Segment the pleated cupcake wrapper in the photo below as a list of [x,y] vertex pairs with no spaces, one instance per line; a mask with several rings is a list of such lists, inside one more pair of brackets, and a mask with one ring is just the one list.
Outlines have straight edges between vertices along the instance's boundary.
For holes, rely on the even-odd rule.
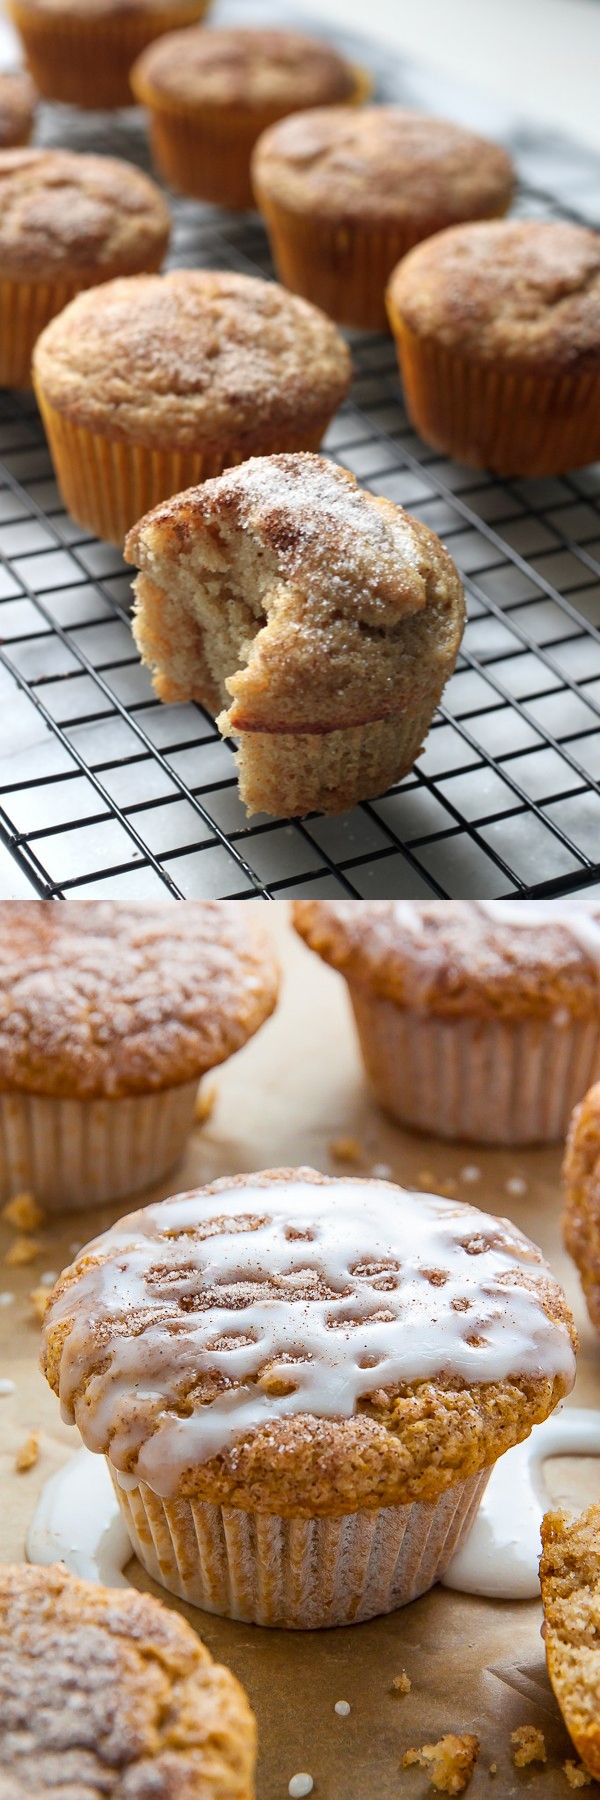
[[393,719],[375,720],[365,724],[316,733],[238,732],[240,796],[249,813],[265,811],[288,818],[317,809],[332,813],[343,811],[359,801],[380,794],[409,771],[419,754],[439,697],[439,677],[427,707],[414,714],[404,713]]
[[134,105],[129,76],[133,62],[148,44],[164,33],[190,24],[204,17],[210,0],[195,0],[195,4],[133,9],[129,12],[84,15],[83,8],[76,12],[46,10],[9,0],[10,16],[22,40],[29,68],[40,93],[47,98],[91,109]]
[[407,409],[418,432],[430,445],[474,467],[488,467],[500,476],[552,476],[597,459],[600,455],[600,378],[597,373],[578,374],[567,371],[541,375],[524,368],[508,371],[492,363],[477,363],[429,340],[423,340],[407,327],[389,301],[390,319],[396,338]]
[[[111,268],[102,273],[96,272],[74,278],[30,281],[0,277],[0,387],[24,389],[32,386],[31,362],[36,340],[45,327],[83,288],[107,279],[118,271]],[[159,271],[162,255],[146,258],[145,272]]]
[[600,1072],[600,1023],[576,1018],[561,1024],[535,1019],[508,1021],[491,1019],[426,1017],[374,995],[358,984],[348,983],[367,1073],[380,1103],[401,1122],[437,1136],[509,1145],[563,1141],[573,1108]]
[[196,1081],[148,1095],[108,1099],[81,1100],[13,1093],[0,1095],[0,1197],[3,1202],[22,1191],[31,1190],[44,1209],[51,1213],[83,1209],[122,1198],[161,1179],[178,1161],[192,1126],[198,1085]]
[[326,1518],[290,1519],[192,1500],[162,1500],[143,1482],[128,1491],[119,1486],[111,1469],[120,1506],[135,1552],[152,1578],[177,1596],[209,1612],[259,1625],[304,1629],[349,1625],[395,1610],[422,1594],[438,1580],[468,1533],[489,1476],[488,1469],[449,1489],[435,1504],[418,1503]]

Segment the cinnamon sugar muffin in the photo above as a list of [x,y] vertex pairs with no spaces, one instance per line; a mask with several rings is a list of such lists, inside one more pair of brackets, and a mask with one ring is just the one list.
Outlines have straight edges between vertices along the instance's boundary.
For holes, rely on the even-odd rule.
[[60,1211],[119,1198],[160,1179],[177,1162],[191,1128],[199,1078],[240,1048],[272,1012],[277,999],[277,970],[262,928],[243,909],[224,902],[189,902],[174,913],[171,906],[69,900],[59,906],[32,901],[6,907],[0,943],[0,1199],[30,1188],[46,1209]]
[[402,1122],[437,1136],[503,1144],[562,1141],[573,1106],[600,1069],[600,905],[574,900],[543,902],[296,902],[294,912],[295,927],[315,952],[346,976],[367,1074],[381,1104]]
[[0,148],[4,149],[13,146],[28,144],[31,134],[37,101],[37,95],[33,83],[25,70],[12,71],[0,70]]
[[578,1268],[590,1318],[596,1329],[600,1331],[600,1081],[587,1092],[571,1118],[564,1165],[565,1207],[563,1218],[563,1232],[565,1244]]
[[393,274],[388,291],[389,316],[397,342],[407,408],[416,428],[428,444],[474,467],[488,466],[502,476],[552,476],[600,457],[600,235],[581,226],[561,221],[520,220],[473,224],[446,231],[412,251]]
[[566,1726],[576,1749],[591,1776],[600,1781],[600,1505],[596,1504],[575,1519],[560,1511],[547,1513],[542,1522],[543,1553],[540,1564],[540,1580],[544,1613],[544,1635],[548,1674]]
[[243,1689],[229,1670],[215,1663],[189,1623],[149,1595],[121,1588],[113,1590],[70,1576],[60,1564],[41,1569],[21,1565],[0,1567],[0,1790],[6,1800],[56,1800],[57,1794],[78,1800],[123,1799],[184,1800],[254,1800],[255,1722]]
[[129,77],[133,63],[147,45],[162,34],[193,23],[206,14],[210,0],[7,0],[8,13],[20,36],[27,61],[39,91],[46,98],[87,109],[129,107],[134,103]]
[[238,209],[254,205],[249,163],[254,145],[265,127],[292,111],[332,103],[357,101],[368,89],[368,83],[329,44],[291,31],[236,27],[171,33],[145,51],[132,70],[132,88],[139,102],[148,108],[152,148],[161,174],[174,188],[207,201]]
[[385,290],[391,271],[412,245],[456,221],[504,214],[509,206],[514,186],[514,170],[504,149],[449,122],[391,106],[357,108],[355,113],[335,106],[295,115],[270,128],[260,139],[253,156],[252,171],[256,199],[267,226],[279,275],[288,287],[315,302],[342,324],[374,330],[387,329]]
[[64,502],[78,522],[118,545],[140,516],[163,499],[256,453],[317,448],[334,412],[348,391],[351,369],[349,353],[343,339],[322,313],[269,282],[229,272],[179,270],[166,275],[117,281],[78,297],[43,333],[35,349],[34,382]]
[[131,1214],[84,1250],[55,1286],[44,1321],[42,1366],[67,1418],[75,1421],[89,1450],[105,1454],[135,1551],[155,1580],[203,1609],[259,1623],[302,1628],[352,1623],[401,1606],[438,1580],[470,1526],[492,1463],[549,1414],[574,1381],[576,1336],[566,1303],[536,1247],[508,1223],[454,1202],[404,1191],[385,1182],[331,1179],[304,1168],[233,1177]]
[[140,566],[134,632],[144,660],[154,669],[157,693],[169,702],[196,699],[218,715],[219,729],[237,740],[241,796],[249,810],[292,816],[318,807],[332,813],[385,789],[408,770],[419,752],[458,649],[465,615],[462,587],[452,561],[434,534],[389,501],[366,494],[346,471],[315,455],[261,457],[160,505],[128,534],[124,555]]
[[158,188],[144,173],[120,159],[48,149],[0,150],[0,386],[31,386],[31,364],[34,342],[47,323],[82,289],[119,275],[159,269],[169,241],[170,213]]

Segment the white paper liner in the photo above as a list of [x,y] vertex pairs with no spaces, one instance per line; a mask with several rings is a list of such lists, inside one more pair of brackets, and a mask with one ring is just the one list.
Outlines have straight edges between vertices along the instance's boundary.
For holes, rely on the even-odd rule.
[[600,1021],[587,1019],[533,1019],[510,1021],[476,1018],[445,1018],[421,1014],[374,995],[358,984],[348,983],[367,1075],[381,1104],[401,1122],[436,1136],[510,1145],[564,1141],[572,1109],[600,1073]]
[[326,1518],[283,1518],[190,1499],[163,1500],[143,1482],[130,1489],[121,1489],[111,1468],[115,1488],[133,1547],[148,1574],[172,1593],[206,1611],[260,1625],[304,1629],[349,1625],[398,1609],[430,1588],[441,1576],[468,1533],[490,1474],[489,1468],[450,1489],[434,1504],[417,1503]]
[[198,1082],[192,1081],[157,1093],[113,1099],[77,1100],[22,1094],[0,1094],[0,1199],[4,1201],[24,1190],[31,1190],[42,1206],[51,1213],[88,1208],[124,1197],[161,1179],[178,1162],[193,1122]]

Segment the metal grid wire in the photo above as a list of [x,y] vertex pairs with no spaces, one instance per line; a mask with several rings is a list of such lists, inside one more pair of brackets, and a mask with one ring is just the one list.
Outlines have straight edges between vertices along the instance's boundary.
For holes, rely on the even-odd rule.
[[[117,551],[87,536],[63,511],[34,401],[30,396],[0,395],[0,893],[156,898],[317,896],[394,897],[525,896],[568,892],[600,881],[600,465],[554,480],[495,480],[433,454],[412,431],[402,405],[392,343],[385,337],[352,334],[355,385],[326,439],[326,449],[374,492],[400,502],[444,537],[466,581],[469,621],[459,660],[416,770],[386,796],[333,820],[314,815],[290,824],[259,817],[248,823],[238,799],[231,745],[222,742],[211,717],[196,705],[167,707],[157,702],[135,650],[128,622],[131,577]],[[523,178],[518,210],[530,216],[569,217],[600,225],[600,161],[577,146],[527,130],[513,144]],[[172,264],[219,266],[265,274],[272,272],[261,222],[178,202]],[[95,147],[144,161],[144,138],[135,116],[123,115]],[[47,108],[43,139],[93,148],[88,121]],[[386,88],[404,98],[407,85],[386,60]]]

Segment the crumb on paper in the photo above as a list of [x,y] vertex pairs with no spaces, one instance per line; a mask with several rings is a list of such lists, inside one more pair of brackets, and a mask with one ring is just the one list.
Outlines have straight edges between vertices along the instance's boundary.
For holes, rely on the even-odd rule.
[[32,1431],[17,1452],[14,1464],[15,1470],[20,1473],[27,1471],[37,1463],[40,1453],[40,1435],[38,1431]]
[[49,1289],[41,1284],[30,1291],[28,1297],[29,1304],[31,1308],[33,1318],[37,1321],[42,1322],[44,1318],[50,1299]]
[[445,1196],[452,1197],[457,1194],[458,1186],[457,1179],[451,1176],[446,1176],[439,1184],[439,1193]]
[[370,1170],[370,1175],[373,1179],[388,1180],[393,1180],[393,1167],[389,1164],[384,1162],[374,1163]]
[[497,1772],[497,1765],[494,1761],[489,1768],[489,1773],[491,1776],[495,1776]]
[[524,1767],[535,1762],[546,1763],[547,1757],[544,1735],[540,1728],[533,1725],[522,1725],[514,1730],[511,1734],[511,1744],[513,1748],[513,1759],[516,1767]]
[[563,1768],[569,1785],[573,1790],[579,1789],[592,1784],[592,1777],[589,1771],[581,1764],[577,1764],[571,1760],[568,1760],[564,1763]]
[[292,1800],[304,1800],[304,1797],[312,1793],[314,1782],[312,1776],[305,1772],[299,1772],[290,1779],[288,1786],[288,1793]]
[[330,1156],[336,1161],[348,1163],[357,1163],[361,1161],[362,1155],[362,1147],[359,1141],[351,1136],[341,1136],[330,1141],[328,1148]]
[[337,1715],[341,1717],[347,1717],[351,1711],[351,1706],[349,1702],[344,1700],[339,1700],[334,1705],[334,1710]]
[[216,1082],[212,1082],[207,1085],[202,1084],[199,1088],[195,1104],[194,1115],[194,1124],[203,1124],[210,1118],[214,1110],[217,1098],[218,1090]]
[[481,1170],[479,1166],[475,1165],[464,1165],[459,1172],[459,1176],[462,1181],[466,1183],[475,1183],[479,1181],[481,1177]]
[[436,1179],[434,1173],[428,1169],[423,1169],[418,1172],[417,1178],[419,1187],[427,1191],[435,1191],[435,1183]]
[[34,1239],[30,1237],[17,1237],[9,1248],[4,1259],[6,1265],[13,1267],[24,1266],[34,1261],[40,1255],[41,1245]]
[[447,1733],[436,1744],[425,1744],[420,1749],[414,1748],[407,1750],[402,1761],[402,1767],[417,1766],[427,1769],[432,1786],[436,1791],[456,1796],[465,1790],[473,1774],[479,1751],[479,1740],[475,1735]]
[[521,1176],[515,1175],[506,1179],[505,1186],[505,1192],[511,1196],[516,1197],[523,1197],[528,1191],[528,1182]]
[[392,1680],[391,1687],[394,1692],[405,1694],[411,1690],[412,1683],[406,1671],[402,1670],[400,1674],[396,1675]]
[[32,1233],[43,1223],[45,1216],[43,1209],[39,1206],[32,1192],[26,1191],[17,1195],[6,1204],[2,1210],[1,1216],[3,1221],[17,1231],[27,1234]]

